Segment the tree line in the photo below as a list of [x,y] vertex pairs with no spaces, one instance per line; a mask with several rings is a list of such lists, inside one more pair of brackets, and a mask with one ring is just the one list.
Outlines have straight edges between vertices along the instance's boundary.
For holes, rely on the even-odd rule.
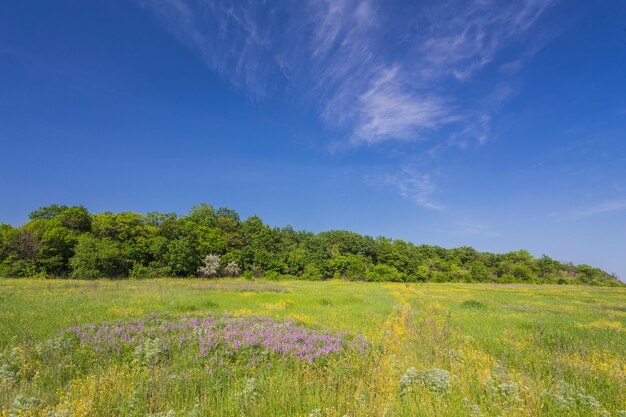
[[381,237],[374,238],[347,231],[338,230],[316,233],[295,230],[291,227],[269,227],[256,215],[243,220],[234,210],[202,204],[193,207],[187,215],[151,212],[144,215],[132,212],[90,214],[83,206],[49,205],[30,213],[28,222],[18,227],[0,223],[0,277],[68,277],[81,279],[112,278],[191,277],[243,276],[249,278],[264,276],[269,279],[293,278],[311,280],[334,278],[370,281],[422,282],[509,282],[611,285],[622,285],[616,276],[590,266],[561,263],[545,255],[538,258],[523,250],[500,254],[479,252],[469,246],[450,249]]

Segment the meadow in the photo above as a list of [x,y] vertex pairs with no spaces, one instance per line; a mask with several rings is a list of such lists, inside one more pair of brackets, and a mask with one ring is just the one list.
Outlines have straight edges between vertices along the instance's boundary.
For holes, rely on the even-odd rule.
[[7,279],[0,280],[0,416],[316,416],[626,416],[626,288],[437,283],[370,283],[335,280],[320,282],[297,281],[164,279],[134,281]]

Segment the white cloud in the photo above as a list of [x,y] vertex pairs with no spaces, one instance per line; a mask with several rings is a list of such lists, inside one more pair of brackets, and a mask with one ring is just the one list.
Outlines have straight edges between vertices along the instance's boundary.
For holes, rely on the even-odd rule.
[[[427,8],[411,5],[405,14],[394,13],[385,2],[370,0],[312,0],[294,3],[285,1],[179,0],[137,0],[150,11],[183,43],[200,54],[209,67],[252,96],[262,96],[286,84],[292,90],[314,102],[319,107],[322,118],[331,126],[346,130],[353,144],[369,144],[398,139],[423,138],[426,131],[436,132],[438,128],[453,123],[471,123],[471,103],[461,104],[462,99],[442,88],[452,78],[461,83],[493,60],[498,50],[507,42],[528,30],[555,0],[524,0],[505,4],[493,0],[451,1]],[[410,29],[416,25],[424,29]]]
[[[513,2],[501,2],[494,0],[451,0],[427,5],[408,1],[400,11],[381,0],[304,0],[300,2],[243,0],[136,0],[149,11],[182,43],[200,55],[206,65],[255,99],[284,88],[318,109],[321,118],[329,128],[343,137],[344,146],[374,145],[391,141],[429,141],[434,154],[451,147],[463,148],[488,141],[494,106],[485,103],[501,96],[503,100],[514,90],[506,91],[498,81],[486,90],[482,98],[464,95],[464,88],[476,73],[493,61],[504,46],[525,34],[556,0],[521,0]],[[399,192],[419,205],[440,210],[442,205],[432,200],[435,188],[430,175],[411,173],[389,176],[389,181]],[[535,42],[532,49],[502,68],[501,76],[517,71],[545,43]],[[333,149],[343,148],[335,143]]]
[[554,3],[554,0],[529,0],[513,2],[500,2],[489,0],[475,0],[477,1],[444,2],[434,14],[434,19],[429,22],[426,36],[416,47],[416,53],[424,59],[426,64],[422,66],[422,74],[438,77],[442,74],[449,74],[460,80],[465,80],[478,70],[493,61],[498,51],[505,43],[527,31],[550,5]]
[[626,200],[608,200],[586,207],[579,208],[571,211],[568,217],[574,219],[580,219],[602,214],[622,211],[626,210]]
[[436,199],[438,190],[432,179],[432,175],[419,172],[412,168],[408,167],[404,167],[394,173],[375,176],[376,177],[368,177],[367,180],[370,184],[379,188],[390,188],[405,198],[422,207],[432,210],[440,211],[445,209],[445,206]]
[[356,140],[374,143],[392,138],[399,139],[404,139],[417,136],[421,129],[434,129],[453,120],[452,110],[443,99],[435,95],[410,91],[403,82],[398,67],[383,71],[378,79],[374,80],[370,88],[359,97],[358,120],[355,135]]

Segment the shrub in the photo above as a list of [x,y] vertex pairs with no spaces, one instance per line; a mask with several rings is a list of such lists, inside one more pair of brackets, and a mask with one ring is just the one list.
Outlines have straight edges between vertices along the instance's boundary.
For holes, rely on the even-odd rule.
[[168,266],[163,267],[153,266],[145,266],[139,263],[135,263],[129,272],[129,277],[133,279],[156,278],[169,277],[173,275],[172,269]]
[[17,348],[11,349],[11,351],[4,355],[0,354],[0,386],[10,386],[19,381],[21,372],[20,371],[20,352]]
[[227,264],[224,269],[224,272],[226,276],[233,277],[238,276],[240,273],[240,268],[238,264],[236,262],[232,261]]
[[420,373],[419,378],[422,383],[430,390],[434,392],[441,393],[446,393],[450,385],[450,373],[445,370],[434,368]]
[[142,364],[148,366],[153,366],[157,364],[163,355],[163,348],[161,340],[158,338],[151,339],[147,338],[144,342],[136,347],[135,352],[135,358]]
[[581,387],[577,387],[562,381],[555,387],[555,389],[546,393],[556,404],[562,408],[569,409],[575,407],[592,410],[598,410],[602,408],[602,404],[593,396],[589,394]]
[[200,276],[205,277],[214,277],[218,275],[220,267],[220,256],[218,255],[208,254],[204,259],[202,265],[198,268],[198,272]]
[[[32,415],[34,414],[29,412],[40,404],[40,400],[36,398],[18,394],[13,401],[12,407],[12,411],[6,415],[10,417],[16,417],[28,415]],[[2,415],[5,416],[4,412]]]
[[276,281],[280,279],[280,276],[278,272],[274,271],[267,271],[265,274],[265,278],[272,281]]
[[260,267],[256,265],[252,265],[251,270],[252,273],[255,278],[258,278],[263,276],[264,274],[264,270]]
[[323,279],[323,275],[320,269],[314,264],[308,264],[304,267],[304,271],[302,277],[304,279],[314,281],[318,281]]
[[377,264],[368,271],[366,275],[368,281],[378,282],[389,281],[400,282],[404,281],[404,275],[398,271],[395,267],[383,264]]
[[498,365],[495,369],[492,377],[486,380],[488,392],[498,397],[502,400],[509,403],[522,401],[519,394],[519,388],[514,382],[509,380],[504,368],[502,366]]
[[419,380],[417,369],[413,367],[407,370],[402,376],[399,381],[400,391],[401,395],[405,395],[411,391],[415,385]]
[[260,395],[257,387],[256,378],[247,379],[244,387],[236,396],[236,400],[239,402],[240,408],[244,409],[252,405],[258,400]]
[[462,307],[464,308],[471,309],[485,309],[486,307],[487,306],[483,303],[475,300],[467,300],[462,303]]
[[414,367],[408,369],[400,379],[399,383],[401,396],[413,391],[414,387],[418,385],[422,385],[431,391],[437,393],[442,394],[446,393],[450,385],[450,373],[445,370],[434,368],[419,373]]

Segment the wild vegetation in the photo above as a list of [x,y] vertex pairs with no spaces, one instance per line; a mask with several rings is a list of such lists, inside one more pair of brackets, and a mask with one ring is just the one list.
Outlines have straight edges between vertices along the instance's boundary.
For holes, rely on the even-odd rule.
[[168,279],[138,281],[9,279],[0,280],[0,416],[172,416],[337,416],[622,416],[626,415],[626,288],[439,283],[363,283],[335,280],[322,282],[227,279],[217,281]]
[[31,212],[28,222],[18,227],[0,223],[0,276],[11,277],[131,278],[209,276],[244,276],[248,278],[264,276],[270,280],[295,278],[310,280],[337,278],[352,280],[410,282],[506,282],[611,285],[621,285],[616,276],[587,265],[564,264],[545,256],[535,258],[523,250],[503,254],[481,253],[470,247],[448,249],[380,237],[374,238],[346,231],[335,230],[316,234],[287,227],[269,227],[256,215],[242,221],[236,211],[202,204],[192,208],[188,215],[180,216],[173,213],[149,213],[145,215],[130,212],[90,214],[82,205],[72,207],[53,205]]

